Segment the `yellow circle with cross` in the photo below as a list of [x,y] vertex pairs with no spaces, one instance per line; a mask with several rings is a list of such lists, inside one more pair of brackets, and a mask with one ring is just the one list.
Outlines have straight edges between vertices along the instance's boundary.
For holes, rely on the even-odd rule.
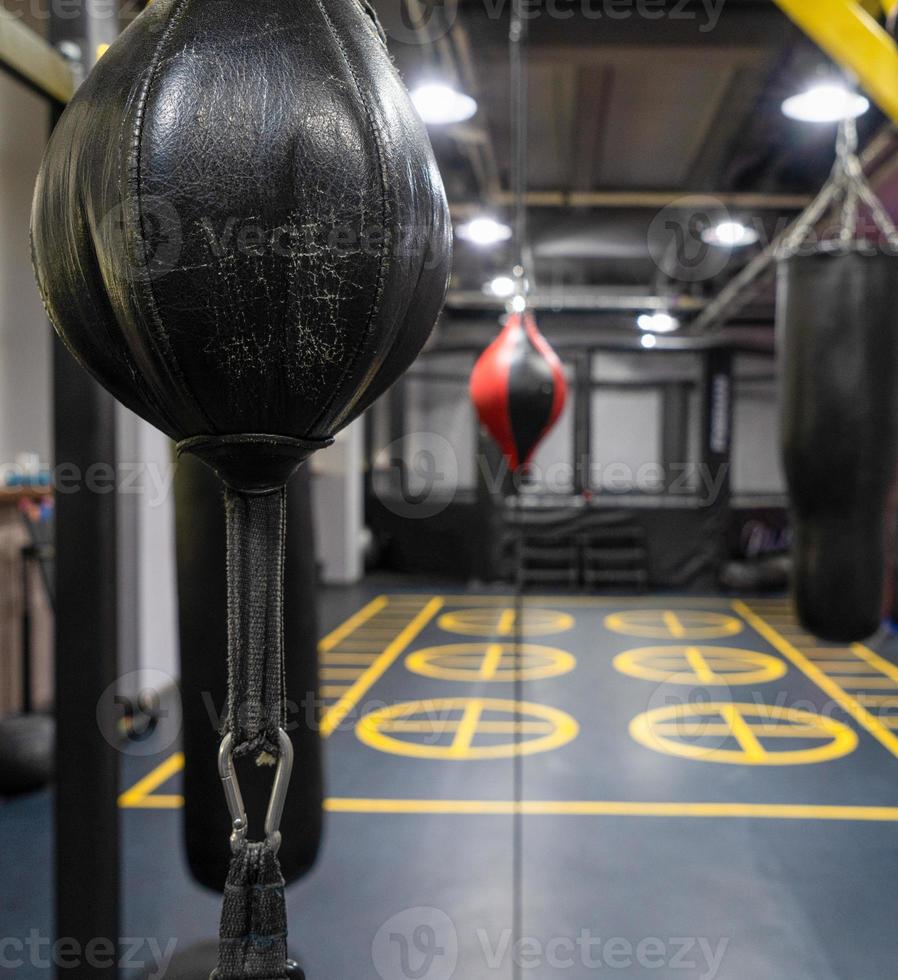
[[525,608],[521,616],[514,607],[464,609],[445,613],[437,621],[438,626],[445,631],[468,636],[508,637],[521,636],[540,636],[570,630],[576,621],[566,612],[540,608]]
[[604,621],[605,628],[617,633],[642,637],[662,639],[710,639],[736,635],[742,631],[743,625],[739,618],[715,612],[668,609],[640,609],[609,614]]
[[573,740],[580,730],[577,722],[567,713],[541,704],[489,698],[458,697],[403,702],[377,710],[363,717],[356,726],[356,735],[365,745],[388,753],[430,760],[491,760],[538,753],[558,748]]
[[801,710],[759,704],[719,702],[703,704],[676,704],[652,710],[636,717],[630,724],[630,735],[639,743],[658,752],[698,761],[756,766],[778,766],[820,763],[844,757],[857,748],[857,734],[845,724],[829,717]]
[[576,660],[569,652],[553,647],[527,643],[521,644],[482,641],[469,643],[452,644],[421,649],[410,654],[405,662],[409,670],[420,675],[441,680],[499,682],[517,680],[539,680],[568,673],[576,667]]
[[700,684],[710,686],[760,684],[778,679],[786,674],[788,668],[784,661],[774,656],[749,650],[712,646],[668,645],[633,649],[620,654],[612,661],[615,669],[625,675],[645,680],[688,685]]

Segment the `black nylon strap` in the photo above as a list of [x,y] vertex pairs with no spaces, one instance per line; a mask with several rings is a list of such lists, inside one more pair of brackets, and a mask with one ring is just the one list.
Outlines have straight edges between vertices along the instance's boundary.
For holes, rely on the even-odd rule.
[[228,705],[224,729],[234,734],[234,757],[252,753],[267,753],[260,761],[273,762],[277,755],[277,728],[283,727],[285,718],[283,648],[283,589],[286,488],[282,487],[277,491],[261,495],[246,494],[227,488],[225,496],[227,532],[228,647]]
[[[257,764],[274,765],[278,756],[278,729],[285,725],[285,694],[283,648],[283,605],[286,487],[267,494],[248,494],[226,489],[228,629],[228,706],[223,731],[233,733],[233,756],[254,754]],[[287,934],[284,881],[274,845],[268,839],[261,841],[240,840],[235,844],[226,884],[220,925],[219,964],[213,976],[218,980],[283,980],[288,977],[286,947]]]
[[243,843],[232,859],[225,889],[220,929],[219,962],[215,980],[283,980],[287,977],[286,920],[284,881],[276,854],[266,841]]

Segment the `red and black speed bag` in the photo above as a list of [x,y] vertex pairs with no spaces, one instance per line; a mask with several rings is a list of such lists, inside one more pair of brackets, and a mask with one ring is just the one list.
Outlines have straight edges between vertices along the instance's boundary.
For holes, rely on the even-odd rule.
[[502,331],[477,360],[470,379],[470,393],[481,423],[499,446],[513,471],[526,467],[540,442],[560,416],[566,400],[567,388],[561,363],[554,350],[540,332],[531,312],[510,314]]

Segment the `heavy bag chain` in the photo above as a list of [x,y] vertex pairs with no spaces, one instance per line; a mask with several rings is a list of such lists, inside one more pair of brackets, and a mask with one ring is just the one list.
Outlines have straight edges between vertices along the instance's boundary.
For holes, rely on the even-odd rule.
[[855,244],[860,201],[867,206],[876,225],[887,241],[890,247],[898,251],[898,230],[866,178],[858,152],[858,138],[856,120],[846,118],[840,123],[836,143],[836,158],[831,174],[818,196],[805,211],[781,246],[778,258],[785,259],[797,253],[817,224],[841,199],[840,225],[838,238],[828,246],[848,250]]
[[[286,490],[283,486],[272,492],[252,495],[227,488],[225,495],[227,537],[228,701],[219,756],[219,769],[232,821],[231,861],[225,886],[220,929],[219,960],[211,980],[283,980],[294,975],[287,962],[285,884],[277,856],[281,840],[279,826],[292,766],[292,744],[284,729],[286,712],[283,647],[283,614]],[[277,765],[262,840],[248,840],[248,822],[234,767],[234,759],[252,755],[258,765]]]

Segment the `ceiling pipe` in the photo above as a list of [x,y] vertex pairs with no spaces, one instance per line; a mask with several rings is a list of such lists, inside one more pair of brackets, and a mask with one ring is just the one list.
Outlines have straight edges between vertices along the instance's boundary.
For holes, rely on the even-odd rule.
[[[598,288],[567,288],[563,290],[535,290],[528,295],[528,305],[537,311],[554,312],[576,311],[581,312],[650,312],[655,311],[689,313],[696,313],[704,308],[705,302],[702,298],[685,295],[677,296],[663,296],[628,293]],[[453,290],[448,295],[446,308],[460,310],[505,311],[507,300],[479,291]]]

